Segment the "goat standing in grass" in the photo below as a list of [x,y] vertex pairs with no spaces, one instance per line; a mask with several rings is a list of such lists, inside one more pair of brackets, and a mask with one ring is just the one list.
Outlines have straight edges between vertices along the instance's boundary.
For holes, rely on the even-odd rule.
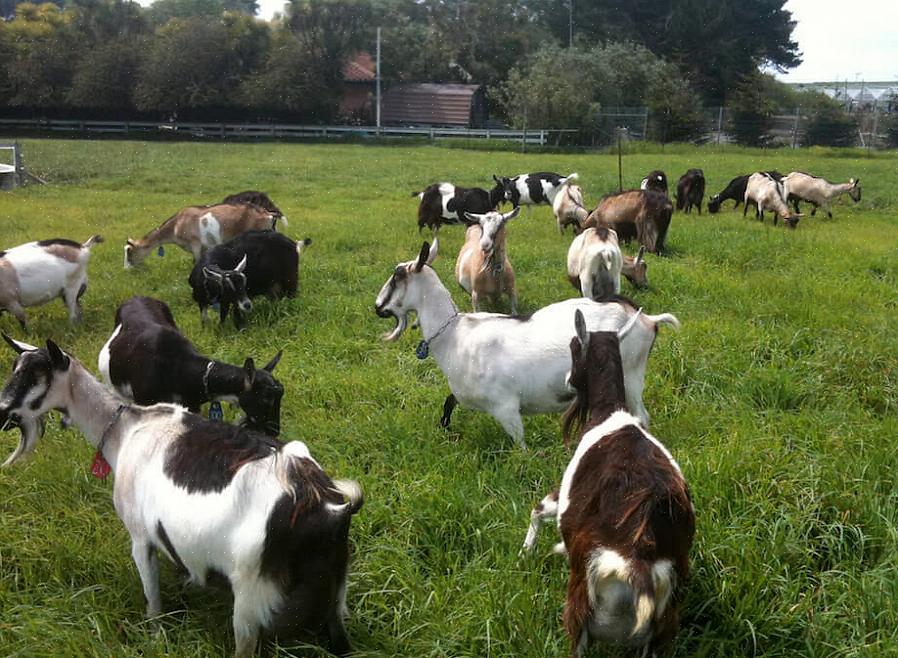
[[564,378],[570,367],[568,344],[573,333],[574,310],[581,309],[589,326],[595,329],[618,330],[639,312],[638,320],[621,345],[628,408],[647,426],[649,419],[642,398],[647,361],[660,324],[680,325],[672,314],[644,315],[628,300],[619,297],[603,304],[579,297],[550,305],[526,317],[487,313],[460,313],[448,291],[430,265],[437,256],[436,242],[432,247],[425,242],[416,260],[397,264],[376,298],[375,311],[382,318],[396,318],[396,327],[383,339],[396,341],[407,327],[409,314],[415,311],[424,339],[416,350],[420,359],[432,355],[447,378],[451,393],[445,400],[441,424],[446,428],[457,403],[491,414],[520,447],[525,448],[522,415],[558,412],[566,407],[572,396]]
[[567,274],[571,283],[583,297],[597,301],[620,293],[620,279],[623,260],[616,234],[613,229],[599,227],[586,229],[573,240],[569,249],[567,259]]
[[814,216],[818,207],[822,207],[830,219],[832,218],[831,203],[843,194],[848,193],[851,199],[856,202],[861,201],[861,190],[858,179],[851,178],[847,183],[834,184],[822,178],[802,172],[791,172],[784,178],[783,182],[788,193],[788,200],[792,201],[795,213],[799,213],[799,201],[805,201],[814,205],[810,215]]
[[0,427],[17,426],[23,431],[18,447],[4,465],[12,464],[35,448],[46,412],[62,408],[97,450],[94,466],[114,473],[113,499],[116,511],[131,536],[131,553],[142,582],[149,618],[161,614],[158,553],[162,553],[185,571],[193,582],[203,585],[212,574],[224,575],[234,594],[233,623],[237,658],[252,656],[263,628],[283,637],[302,631],[328,643],[331,651],[342,655],[350,650],[344,627],[350,518],[362,505],[362,493],[357,483],[330,479],[299,440],[284,444],[272,437],[200,418],[179,406],[164,403],[146,407],[126,404],[51,340],[44,350],[4,337],[18,354],[11,376],[0,395]]
[[779,180],[765,172],[755,172],[749,177],[746,187],[744,199],[743,217],[747,212],[750,203],[756,206],[756,218],[763,222],[765,209],[773,212],[773,224],[776,225],[779,218],[782,217],[785,225],[792,229],[796,228],[801,215],[790,211],[786,202],[787,192],[785,185],[785,179]]
[[583,222],[589,214],[589,210],[585,207],[581,186],[566,183],[554,197],[553,210],[560,233],[564,233],[567,226],[572,224],[575,233],[579,233]]
[[503,294],[509,297],[512,315],[517,312],[517,300],[514,271],[507,256],[505,224],[520,213],[520,205],[507,213],[490,212],[483,214],[465,213],[466,220],[473,222],[466,230],[464,243],[461,248],[456,262],[455,271],[456,278],[460,286],[471,295],[474,311],[480,310],[482,299],[488,296],[495,304]]
[[533,549],[541,522],[555,520],[563,541],[555,550],[568,556],[570,569],[563,621],[575,658],[582,655],[591,640],[607,641],[642,649],[642,656],[661,648],[675,637],[679,625],[675,590],[689,575],[688,555],[695,534],[695,516],[687,483],[670,452],[641,426],[638,419],[627,412],[620,341],[627,328],[614,332],[588,332],[582,312],[575,312],[575,337],[570,341],[571,369],[568,381],[577,394],[564,418],[565,441],[580,427],[580,442],[564,473],[560,489],[548,494],[533,511],[523,550]]

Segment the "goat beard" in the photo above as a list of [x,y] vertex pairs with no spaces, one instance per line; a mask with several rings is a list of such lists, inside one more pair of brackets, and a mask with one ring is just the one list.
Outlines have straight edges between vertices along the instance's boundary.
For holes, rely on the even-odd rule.
[[406,313],[402,315],[394,315],[396,322],[396,326],[392,331],[385,334],[382,337],[384,341],[391,342],[397,340],[407,327],[408,321],[408,314]]
[[0,429],[6,431],[15,428],[20,430],[20,437],[19,442],[15,450],[6,460],[2,465],[2,467],[10,466],[24,456],[31,453],[34,449],[38,440],[44,434],[44,421],[42,417],[36,418],[22,418],[14,421],[9,417]]

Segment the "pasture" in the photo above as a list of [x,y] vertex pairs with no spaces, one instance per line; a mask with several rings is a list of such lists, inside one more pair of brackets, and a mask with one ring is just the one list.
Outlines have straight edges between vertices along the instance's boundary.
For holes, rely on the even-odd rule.
[[[394,324],[373,314],[374,297],[397,263],[414,258],[428,234],[417,234],[414,192],[439,179],[487,187],[492,175],[537,171],[578,172],[588,206],[617,186],[616,154],[524,154],[416,146],[151,143],[106,141],[25,140],[27,166],[53,183],[0,194],[0,248],[50,236],[84,240],[98,232],[108,240],[93,250],[82,326],[69,327],[61,302],[28,309],[30,332],[25,336],[12,316],[0,316],[0,330],[32,343],[51,337],[96,373],[96,355],[113,328],[114,309],[137,292],[168,302],[181,329],[203,353],[238,364],[250,356],[263,363],[284,349],[276,374],[283,383],[282,439],[302,439],[330,476],[356,478],[365,490],[366,504],[352,522],[347,630],[358,656],[536,657],[568,655],[560,621],[567,571],[563,558],[550,555],[555,529],[546,527],[532,556],[518,558],[532,506],[559,482],[570,453],[563,448],[557,415],[525,418],[527,452],[520,451],[493,418],[459,407],[448,432],[437,425],[448,388],[434,361],[414,357],[420,333],[411,329],[394,345],[379,339]],[[653,168],[666,170],[672,186],[688,167],[704,168],[708,195],[718,192],[733,176],[760,169],[807,170],[837,181],[859,176],[864,196],[857,206],[845,197],[834,206],[834,219],[803,217],[796,232],[744,218],[727,201],[720,215],[674,213],[664,259],[648,254],[650,290],[621,289],[651,313],[674,312],[684,326],[678,333],[662,328],[649,361],[644,398],[655,434],[671,449],[691,486],[698,518],[691,579],[685,589],[682,628],[670,655],[684,657],[898,656],[898,455],[892,445],[898,433],[898,199],[895,154],[643,146],[624,156],[625,186],[635,186]],[[111,485],[90,476],[91,448],[76,429],[62,430],[54,417],[31,459],[0,474],[0,654],[6,656],[222,656],[233,650],[228,596],[183,585],[171,564],[162,568],[163,616],[153,623],[143,620],[144,601],[125,530],[111,506]],[[124,271],[122,246],[190,203],[210,203],[244,189],[266,190],[285,213],[290,237],[314,239],[302,258],[298,298],[274,304],[258,300],[245,331],[201,321],[186,284],[192,257],[171,244],[143,268]],[[560,237],[549,208],[543,206],[508,223],[508,253],[516,272],[522,313],[574,295],[563,269],[571,234]],[[435,268],[463,311],[472,308],[452,276],[464,229],[444,227]],[[267,649],[274,656],[322,656],[316,647],[291,645]],[[0,435],[2,457],[13,450],[18,432]],[[4,346],[2,372],[7,376],[13,353]],[[590,655],[629,655],[593,648]]]

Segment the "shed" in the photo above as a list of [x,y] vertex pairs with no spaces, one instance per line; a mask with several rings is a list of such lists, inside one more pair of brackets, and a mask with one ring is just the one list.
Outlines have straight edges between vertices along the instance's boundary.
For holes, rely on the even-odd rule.
[[385,125],[403,125],[480,128],[484,127],[488,119],[488,109],[483,85],[462,84],[411,83],[394,84],[384,93],[382,101],[382,120]]
[[342,116],[351,120],[356,119],[366,122],[373,113],[373,99],[375,88],[375,64],[369,53],[361,52],[345,64],[342,71],[343,83],[343,94],[340,100],[339,111]]

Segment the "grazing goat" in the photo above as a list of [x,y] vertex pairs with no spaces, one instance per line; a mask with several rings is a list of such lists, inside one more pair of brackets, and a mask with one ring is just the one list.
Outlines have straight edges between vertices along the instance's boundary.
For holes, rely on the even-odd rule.
[[801,215],[790,211],[786,202],[787,194],[784,183],[785,179],[777,180],[772,176],[763,172],[757,172],[750,175],[746,188],[744,199],[743,216],[745,216],[750,203],[754,204],[756,208],[756,217],[763,222],[764,210],[771,210],[773,214],[773,224],[776,225],[779,217],[783,218],[785,225],[792,229],[796,228]]
[[620,279],[623,260],[616,233],[611,229],[603,227],[585,229],[572,242],[567,255],[567,271],[570,282],[583,297],[597,301],[620,293]]
[[606,641],[642,649],[642,655],[655,652],[673,639],[679,627],[676,591],[689,576],[689,552],[695,535],[695,515],[688,486],[672,454],[626,410],[624,372],[620,357],[619,336],[614,332],[587,332],[583,315],[575,313],[576,335],[569,344],[572,361],[569,382],[577,395],[563,419],[566,443],[574,429],[581,428],[579,444],[564,473],[560,489],[548,494],[533,511],[523,550],[533,550],[540,524],[555,519],[562,541],[555,550],[568,556],[570,569],[563,620],[575,658],[584,654],[591,640]]
[[418,223],[419,231],[426,226],[435,232],[444,224],[458,224],[464,222],[464,212],[483,214],[495,210],[502,200],[503,188],[499,182],[489,191],[479,188],[464,188],[445,182],[428,186],[424,191],[412,193],[413,197],[417,196],[420,200],[418,211]]
[[624,255],[623,256],[621,273],[629,280],[632,285],[638,289],[643,289],[648,287],[647,271],[647,264],[644,260],[644,256],[646,249],[644,246],[640,246],[636,257]]
[[473,223],[466,230],[465,241],[461,248],[456,262],[455,271],[456,278],[460,286],[471,295],[474,311],[479,311],[482,298],[489,297],[495,305],[503,294],[509,297],[512,315],[517,312],[517,300],[514,271],[507,256],[505,224],[520,213],[520,206],[507,213],[490,212],[485,214],[465,213],[466,218]]
[[195,264],[189,278],[194,300],[198,304],[203,320],[207,318],[208,307],[219,303],[220,322],[224,323],[230,309],[233,305],[235,327],[243,327],[243,313],[249,312],[253,306],[250,298],[265,294],[271,299],[295,296],[298,285],[298,271],[301,253],[311,242],[310,238],[297,242],[275,231],[251,231],[242,234],[225,243],[210,249]]
[[628,242],[634,238],[649,251],[658,254],[663,251],[674,207],[666,195],[652,190],[630,190],[605,196],[582,224],[582,228],[605,226],[615,230],[620,241]]
[[543,204],[552,205],[557,194],[563,186],[578,179],[578,173],[572,173],[565,177],[553,172],[537,172],[509,177],[501,177],[493,176],[494,180],[503,187],[503,199],[509,202],[515,207],[522,205],[529,206]]
[[645,190],[652,190],[663,193],[666,197],[668,194],[668,183],[667,178],[664,172],[660,170],[652,170],[641,182],[640,189]]
[[166,401],[181,404],[198,414],[202,404],[215,400],[237,403],[246,415],[241,425],[276,437],[280,431],[280,407],[285,388],[271,374],[281,357],[281,351],[262,369],[257,369],[252,358],[247,358],[242,367],[210,359],[200,354],[191,342],[178,330],[169,307],[161,301],[147,297],[135,296],[120,305],[116,312],[114,331],[101,350],[98,361],[99,370],[105,382],[123,396],[143,406]]
[[128,239],[124,248],[125,256],[124,265],[126,269],[141,264],[152,250],[165,244],[172,243],[192,253],[195,263],[204,251],[233,238],[244,232],[252,230],[274,230],[277,217],[267,210],[251,204],[235,204],[227,203],[210,206],[193,206],[184,208],[139,240]]
[[81,320],[82,310],[80,300],[87,288],[87,268],[92,245],[103,242],[102,236],[94,235],[82,244],[66,239],[51,239],[26,243],[5,251],[0,251],[0,312],[7,311],[16,317],[23,329],[28,328],[24,308],[43,304],[59,297],[68,307],[70,323]]
[[851,178],[847,183],[834,184],[822,178],[802,172],[792,172],[784,178],[783,182],[788,192],[788,200],[793,202],[795,213],[799,213],[799,201],[805,201],[814,205],[810,215],[814,216],[818,207],[822,207],[830,219],[832,218],[831,203],[844,193],[848,193],[851,199],[856,202],[861,201],[861,190],[858,179]]
[[252,190],[242,192],[228,196],[220,202],[223,204],[248,204],[257,206],[271,213],[277,219],[282,220],[287,226],[287,218],[266,193]]
[[[521,447],[525,448],[522,414],[561,412],[572,398],[564,378],[570,366],[567,344],[572,334],[574,310],[581,308],[592,328],[618,330],[640,311],[624,297],[601,303],[581,298],[568,300],[547,306],[528,316],[459,312],[448,291],[430,266],[437,254],[436,242],[432,247],[425,242],[417,259],[397,265],[377,296],[374,309],[379,317],[396,319],[396,327],[383,338],[395,342],[407,327],[409,314],[415,311],[424,339],[416,350],[420,359],[432,355],[447,378],[451,392],[445,402],[441,425],[448,427],[456,403],[491,414]],[[647,426],[650,419],[641,399],[647,361],[660,324],[680,325],[672,314],[652,316],[642,314],[621,345],[628,408]]]
[[33,450],[39,437],[40,419],[51,409],[64,409],[96,450],[94,469],[114,472],[113,500],[117,513],[131,536],[131,554],[139,573],[147,603],[148,618],[162,613],[158,557],[160,553],[180,567],[194,583],[205,584],[212,575],[222,575],[233,591],[233,627],[237,658],[252,656],[262,630],[281,636],[301,631],[327,643],[332,653],[345,654],[350,648],[344,628],[349,523],[362,504],[362,491],[355,481],[330,480],[300,440],[286,443],[253,431],[203,419],[176,405],[162,404],[145,407],[127,404],[90,374],[84,366],[49,340],[44,350],[5,337],[19,355],[0,398],[0,426],[18,425],[23,434],[7,465]]
[[[735,200],[734,209],[744,202],[745,192],[750,175],[746,174],[733,178],[724,189],[719,193],[710,197],[707,205],[709,213],[716,214],[720,209],[722,202],[726,200]],[[775,171],[760,172],[769,176],[778,181],[782,179],[783,175],[779,172]]]
[[567,225],[573,225],[575,233],[579,232],[582,223],[589,214],[589,210],[584,205],[582,189],[579,185],[565,184],[555,196],[553,203],[553,210],[560,233],[564,234]]
[[676,204],[677,210],[683,211],[689,215],[693,206],[697,207],[699,216],[703,210],[701,208],[705,190],[705,178],[702,170],[694,168],[688,170],[678,181],[676,195]]

